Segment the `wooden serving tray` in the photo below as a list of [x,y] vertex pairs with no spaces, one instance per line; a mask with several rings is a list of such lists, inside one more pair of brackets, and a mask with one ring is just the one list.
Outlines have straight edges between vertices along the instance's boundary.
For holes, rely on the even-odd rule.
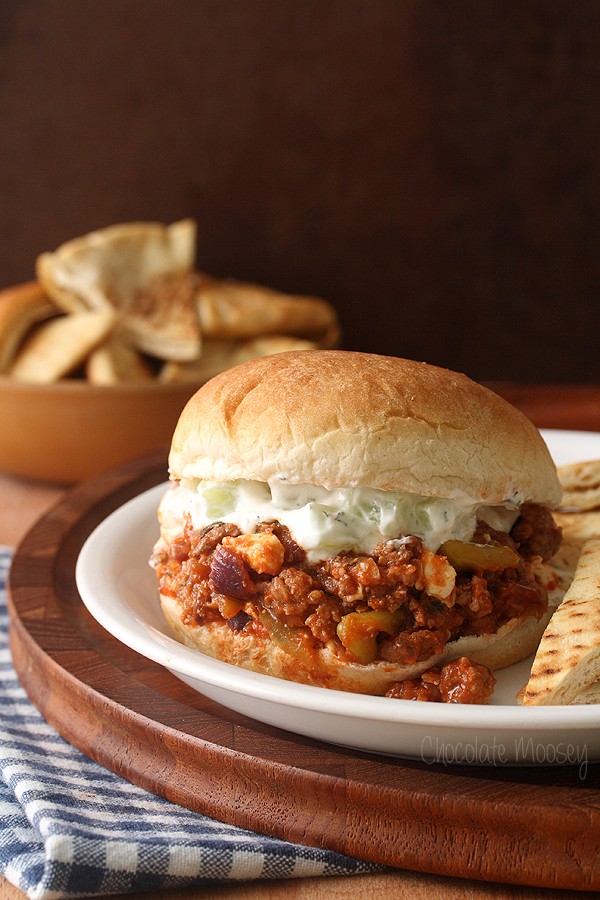
[[122,503],[166,478],[164,454],[154,454],[76,487],[32,528],[15,554],[10,580],[11,645],[15,668],[29,696],[48,721],[72,744],[117,774],[180,805],[242,827],[308,845],[323,847],[379,863],[430,873],[550,888],[600,890],[600,767],[522,768],[447,766],[382,757],[331,746],[263,725],[227,710],[196,693],[165,670],[135,653],[107,634],[88,613],[77,592],[74,571],[81,545],[97,524]]

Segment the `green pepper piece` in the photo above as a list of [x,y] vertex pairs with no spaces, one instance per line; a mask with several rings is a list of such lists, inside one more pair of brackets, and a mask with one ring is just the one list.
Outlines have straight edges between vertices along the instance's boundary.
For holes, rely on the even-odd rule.
[[308,666],[314,662],[313,657],[309,650],[300,640],[301,631],[298,627],[289,626],[272,616],[266,609],[262,609],[259,614],[259,618],[262,623],[267,629],[270,637],[276,645],[294,657],[300,662]]
[[446,557],[451,565],[458,571],[474,571],[499,570],[517,567],[521,558],[508,546],[493,544],[481,544],[456,540],[446,540],[439,549],[438,554]]
[[367,611],[350,613],[343,617],[337,627],[337,634],[342,644],[360,663],[367,664],[373,662],[377,657],[377,649],[376,638],[381,631],[391,635],[398,633],[403,621],[403,613],[400,609],[394,612],[369,610]]

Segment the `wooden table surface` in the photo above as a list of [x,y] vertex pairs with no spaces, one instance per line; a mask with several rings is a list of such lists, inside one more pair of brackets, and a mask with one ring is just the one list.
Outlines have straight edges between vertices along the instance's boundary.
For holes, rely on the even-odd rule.
[[[483,883],[398,870],[375,875],[241,884],[165,891],[160,894],[161,900],[179,900],[229,898],[233,900],[273,900],[277,897],[289,900],[316,900],[320,898],[370,898],[383,896],[400,900],[482,900],[489,898],[496,900],[541,900],[545,898],[565,898],[575,896],[572,892]],[[520,385],[495,385],[496,389],[521,408],[541,427],[600,430],[600,386],[551,386],[527,388]],[[0,474],[0,544],[15,548],[31,525],[60,499],[67,487],[27,481]],[[23,900],[23,893],[0,877],[0,900]],[[134,894],[141,900],[150,900],[156,893]]]

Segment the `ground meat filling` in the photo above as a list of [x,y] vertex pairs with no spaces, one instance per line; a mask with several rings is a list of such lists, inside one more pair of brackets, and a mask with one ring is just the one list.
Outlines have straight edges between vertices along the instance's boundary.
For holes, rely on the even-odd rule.
[[[383,660],[409,666],[439,653],[448,641],[467,635],[493,633],[510,618],[527,614],[539,618],[547,608],[547,591],[535,578],[535,564],[552,556],[559,546],[561,535],[548,509],[530,502],[524,506],[510,534],[497,532],[480,521],[471,541],[481,546],[510,548],[510,566],[455,571],[444,554],[434,554],[415,536],[403,536],[378,544],[370,554],[345,552],[315,564],[309,564],[305,552],[293,539],[288,529],[278,522],[262,523],[253,535],[243,535],[234,524],[217,523],[196,531],[188,521],[182,535],[153,557],[161,593],[178,599],[183,623],[200,625],[212,621],[226,621],[233,630],[278,636],[318,649],[326,645],[340,658],[355,662]],[[439,693],[440,683],[433,687],[437,674],[408,691]],[[461,684],[477,678],[463,672]]]
[[475,663],[464,657],[449,661],[443,666],[430,668],[414,679],[407,679],[390,686],[385,696],[397,699],[420,701],[468,704],[486,704],[492,695],[496,681],[495,676],[486,666]]

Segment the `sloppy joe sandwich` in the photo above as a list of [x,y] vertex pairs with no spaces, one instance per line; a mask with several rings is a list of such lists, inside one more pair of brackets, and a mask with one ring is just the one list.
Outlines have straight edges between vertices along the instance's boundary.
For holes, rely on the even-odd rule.
[[211,656],[262,673],[318,686],[377,695],[474,703],[488,700],[495,680],[492,671],[527,657],[534,649],[565,589],[550,562],[562,540],[550,510],[560,502],[561,490],[553,461],[537,429],[516,409],[466,376],[419,362],[356,352],[307,350],[253,359],[214,377],[186,404],[174,433],[169,457],[170,483],[159,506],[160,536],[152,554],[163,612],[178,640]]

